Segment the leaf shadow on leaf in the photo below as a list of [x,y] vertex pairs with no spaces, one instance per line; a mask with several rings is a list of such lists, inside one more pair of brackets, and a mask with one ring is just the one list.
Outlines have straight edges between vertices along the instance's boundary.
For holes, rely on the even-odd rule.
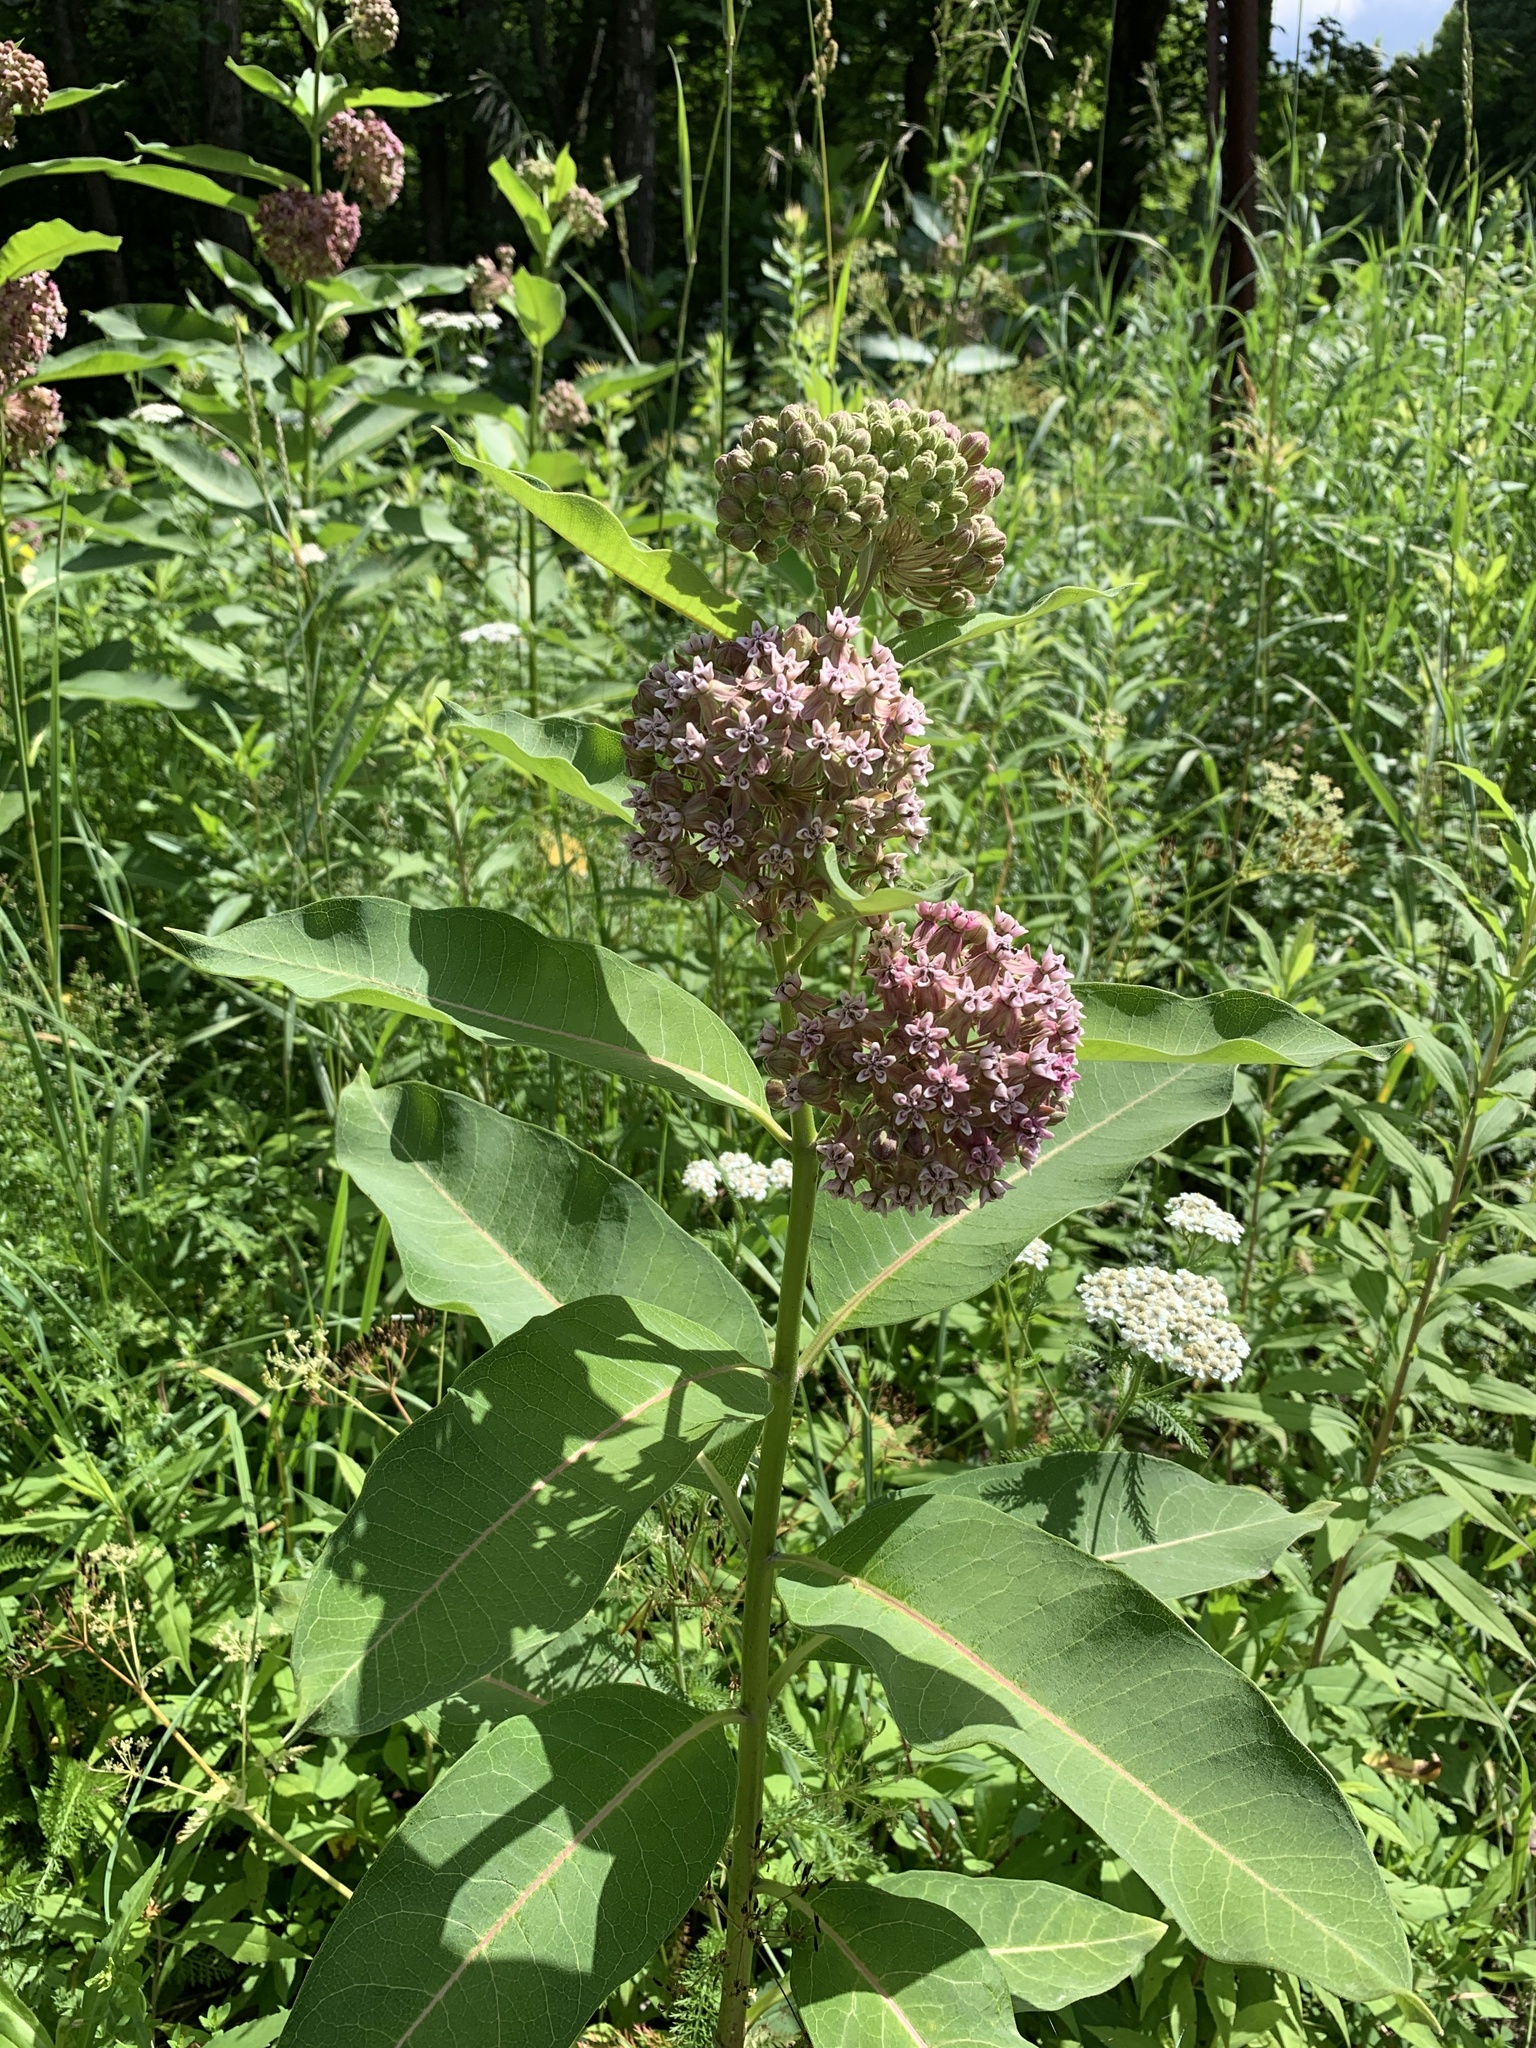
[[768,1404],[761,1377],[715,1336],[662,1310],[611,1297],[592,1297],[537,1319],[475,1362],[437,1406],[377,1456],[358,1500],[332,1537],[308,1587],[293,1641],[300,1714],[321,1730],[355,1733],[378,1728],[460,1690],[582,1618],[616,1567],[630,1532],[648,1507],[681,1478],[722,1419],[761,1414]]

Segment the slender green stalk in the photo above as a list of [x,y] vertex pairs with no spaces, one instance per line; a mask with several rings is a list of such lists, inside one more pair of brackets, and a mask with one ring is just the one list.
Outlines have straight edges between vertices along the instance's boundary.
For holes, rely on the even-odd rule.
[[[742,1630],[740,1705],[742,1716],[726,1910],[726,1950],[718,2032],[719,2048],[742,2048],[752,1983],[757,1870],[769,1723],[773,1694],[770,1669],[771,1633],[782,1488],[797,1386],[802,1318],[819,1171],[813,1111],[801,1107],[791,1118],[793,1176],[775,1331],[770,1406],[758,1457],[745,1577]],[[776,964],[782,975],[788,949],[775,945]]]

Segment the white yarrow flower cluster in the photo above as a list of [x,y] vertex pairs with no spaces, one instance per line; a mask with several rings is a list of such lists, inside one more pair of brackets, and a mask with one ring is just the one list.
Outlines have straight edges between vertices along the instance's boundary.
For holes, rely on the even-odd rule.
[[1228,1319],[1229,1303],[1224,1289],[1214,1279],[1181,1268],[1173,1272],[1158,1266],[1134,1266],[1093,1271],[1079,1282],[1078,1290],[1089,1323],[1112,1325],[1125,1347],[1186,1374],[1198,1384],[1232,1384],[1240,1375],[1250,1348],[1239,1326]]
[[760,1202],[789,1191],[793,1176],[792,1164],[782,1158],[765,1164],[745,1153],[733,1151],[721,1154],[717,1164],[703,1159],[692,1161],[684,1170],[681,1179],[684,1191],[708,1201],[716,1200],[723,1186],[739,1202]]
[[451,333],[476,334],[496,331],[501,325],[500,315],[493,311],[428,311],[418,316],[420,329],[428,333]]
[[1164,1209],[1165,1220],[1173,1230],[1192,1236],[1203,1236],[1228,1245],[1238,1245],[1244,1234],[1244,1227],[1238,1219],[1210,1198],[1200,1193],[1182,1193],[1171,1200]]
[[521,628],[514,621],[489,621],[462,630],[458,636],[461,644],[467,646],[482,644],[497,646],[505,646],[521,638]]
[[129,418],[137,422],[153,425],[169,425],[185,416],[182,408],[174,403],[157,401],[144,403],[130,411]]
[[1016,1256],[1014,1262],[1015,1266],[1023,1266],[1036,1271],[1045,1271],[1050,1264],[1051,1248],[1045,1240],[1037,1237],[1029,1242]]

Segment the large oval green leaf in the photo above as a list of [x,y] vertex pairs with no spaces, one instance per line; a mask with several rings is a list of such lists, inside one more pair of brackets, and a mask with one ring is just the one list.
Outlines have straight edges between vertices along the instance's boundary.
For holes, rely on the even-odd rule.
[[1074,991],[1083,1006],[1083,1035],[1078,1057],[1085,1062],[1122,1061],[1165,1061],[1177,1064],[1279,1064],[1307,1069],[1341,1057],[1358,1056],[1362,1049],[1287,1003],[1260,993],[1232,989],[1195,999],[1135,985],[1078,983]]
[[1168,1460],[1136,1453],[1059,1452],[1018,1464],[928,1475],[921,1483],[945,1494],[978,1497],[1116,1565],[1163,1599],[1181,1598],[1267,1573],[1284,1550],[1325,1521],[1334,1503],[1314,1504],[1294,1515],[1257,1488],[1216,1484]]
[[287,2048],[521,2048],[569,2048],[603,2000],[645,1962],[678,1925],[708,1877],[724,1841],[733,1795],[733,1762],[719,1714],[701,1720],[674,1701],[635,1687],[614,1687],[575,1696],[500,1724],[445,1773],[391,1834],[312,1963],[283,2036]]
[[504,1662],[515,1647],[514,1630],[561,1631],[586,1613],[618,1561],[625,1539],[646,1508],[681,1477],[722,1422],[762,1416],[768,1406],[763,1378],[710,1333],[656,1308],[600,1296],[540,1318],[475,1362],[438,1405],[381,1453],[308,1583],[292,1646],[299,1714],[324,1730],[351,1733],[378,1728],[445,1696]]
[[1408,1950],[1380,1874],[1336,1784],[1257,1690],[1156,1597],[1115,1568],[981,1501],[933,1496],[870,1508],[816,1555],[784,1567],[779,1591],[798,1625],[836,1635],[875,1666],[906,1740],[925,1745],[989,1742],[1017,1756],[1150,1884],[1199,1947],[1215,1958],[1291,1971],[1347,1997],[1374,1998],[1412,1986]]
[[767,1338],[751,1296],[706,1247],[679,1227],[633,1180],[552,1132],[521,1122],[455,1093],[413,1082],[377,1091],[361,1076],[344,1090],[337,1107],[337,1162],[388,1218],[411,1296],[425,1305],[471,1312],[499,1339],[566,1302],[605,1292],[660,1303],[702,1325],[754,1363],[768,1364]]
[[1161,1149],[1194,1122],[1225,1113],[1231,1099],[1232,1073],[1222,1068],[1115,1064],[1082,1073],[1066,1118],[1048,1138],[1034,1171],[1010,1170],[1008,1196],[948,1218],[873,1215],[854,1202],[822,1199],[816,1214],[812,1262],[823,1344],[838,1329],[906,1320],[968,1299],[1002,1276],[1025,1243],[1064,1217],[1110,1199],[1141,1159]]
[[959,1917],[980,1936],[1016,2002],[1033,2010],[1055,2010],[1106,1990],[1131,1973],[1167,1931],[1162,1922],[1129,1913],[1102,1900],[1043,1881],[977,1877],[941,1870],[915,1870],[884,1876],[878,1882],[881,1891],[935,1902]]
[[862,1885],[834,1883],[797,1906],[814,1920],[815,1938],[797,1943],[792,1975],[795,1999],[814,2048],[1019,2048],[1012,2006],[1004,1978],[976,1932],[939,1902]]
[[560,715],[534,719],[508,708],[495,712],[456,711],[454,723],[521,771],[601,812],[634,824],[627,802],[629,786],[622,742],[617,732],[593,722]]
[[761,1076],[745,1046],[707,1006],[664,978],[596,945],[552,939],[509,913],[467,908],[423,910],[380,898],[332,898],[211,936],[177,932],[194,963],[215,974],[276,981],[303,999],[356,1002],[454,1024],[474,1038],[529,1044],[592,1067],[727,1104],[783,1137],[767,1109]]

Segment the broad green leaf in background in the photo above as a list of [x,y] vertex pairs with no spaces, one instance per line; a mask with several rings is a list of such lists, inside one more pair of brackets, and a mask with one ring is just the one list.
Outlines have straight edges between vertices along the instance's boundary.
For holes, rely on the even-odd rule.
[[380,898],[334,898],[234,928],[215,937],[178,932],[195,964],[214,974],[277,981],[305,1000],[353,1001],[455,1024],[472,1037],[533,1045],[598,1069],[727,1104],[782,1138],[766,1104],[762,1079],[746,1048],[706,1006],[668,980],[595,945],[552,939],[510,914],[482,909],[421,910]]
[[1257,1488],[1216,1484],[1166,1459],[1135,1453],[1058,1452],[1017,1464],[933,1474],[923,1483],[950,1496],[978,1497],[1116,1565],[1162,1599],[1179,1598],[1266,1574],[1282,1552],[1327,1519],[1333,1503],[1317,1503],[1294,1515]]
[[1422,1585],[1474,1629],[1501,1642],[1523,1659],[1528,1652],[1524,1640],[1488,1589],[1444,1553],[1436,1552],[1423,1542],[1399,1536],[1394,1546]]
[[1431,1471],[1448,1471],[1455,1476],[1494,1491],[1530,1496],[1536,1494],[1536,1465],[1511,1453],[1497,1449],[1438,1442],[1433,1444],[1414,1444],[1412,1455]]
[[454,708],[454,722],[527,774],[606,814],[634,824],[627,804],[628,784],[622,743],[617,732],[591,722],[558,715],[535,720],[509,708],[495,712],[475,712]]
[[1162,1922],[1124,1911],[1102,1900],[1043,1881],[978,1877],[942,1870],[910,1870],[877,1879],[879,1890],[898,1896],[931,1900],[958,1916],[981,1937],[1015,2000],[1032,2010],[1055,2010],[1106,1990],[1132,1972],[1167,1931]]
[[134,162],[117,164],[107,173],[114,181],[155,190],[253,218],[256,211],[255,200],[218,184],[198,171],[168,164],[147,164]]
[[489,176],[517,214],[531,238],[541,261],[552,230],[552,224],[547,209],[537,193],[512,167],[504,157],[499,157],[488,165]]
[[389,1444],[371,1465],[362,1493],[329,1542],[307,1587],[293,1642],[298,1714],[325,1732],[360,1733],[387,1725],[481,1677],[509,1657],[514,1629],[560,1632],[585,1615],[618,1562],[625,1539],[646,1508],[679,1479],[720,1424],[766,1413],[765,1380],[714,1334],[658,1308],[601,1294],[541,1317],[476,1361],[432,1410]]
[[1162,1060],[1178,1064],[1281,1064],[1302,1068],[1319,1066],[1332,1059],[1359,1054],[1361,1048],[1282,1001],[1257,993],[1233,990],[1193,999],[1135,985],[1078,983],[1074,990],[1084,1009],[1080,1060],[1097,1062]]
[[531,348],[542,350],[555,339],[564,323],[566,312],[565,294],[555,282],[523,268],[516,273],[513,283],[513,301],[519,327]]
[[930,655],[1002,631],[1013,629],[1049,614],[1111,593],[1094,587],[1066,585],[1053,590],[1024,612],[1013,614],[976,613],[962,618],[939,618],[893,637],[890,649],[900,665],[912,665]]
[[0,2048],[53,2048],[53,2037],[43,2023],[15,1992],[0,1982]]
[[343,1090],[337,1107],[337,1162],[388,1218],[409,1292],[425,1306],[460,1309],[478,1317],[497,1340],[555,1307],[600,1292],[656,1301],[712,1330],[747,1359],[767,1365],[766,1338],[756,1309],[745,1289],[705,1245],[685,1232],[632,1179],[555,1133],[514,1119],[456,1093],[413,1082],[375,1091],[361,1075]]
[[926,1746],[988,1742],[1014,1755],[1128,1861],[1209,1956],[1290,1971],[1344,1996],[1370,1999],[1411,1987],[1409,1954],[1383,1881],[1335,1783],[1255,1687],[1151,1594],[1117,1569],[985,1502],[941,1495],[875,1505],[832,1539],[817,1556],[785,1565],[778,1586],[796,1624],[835,1635],[874,1665],[905,1739]]
[[856,1884],[832,1884],[800,1904],[794,1921],[814,1915],[814,1938],[797,1938],[791,1981],[796,2002],[814,2048],[1017,2048],[1018,2035],[1007,1985],[980,1936],[941,1902]]
[[839,1327],[861,1327],[910,1319],[972,1297],[1007,1271],[1020,1248],[1064,1217],[1111,1199],[1140,1160],[1164,1147],[1193,1123],[1224,1113],[1231,1101],[1232,1077],[1229,1068],[1111,1063],[1082,1073],[1066,1117],[1046,1140],[1034,1171],[1008,1170],[1009,1195],[955,1217],[876,1216],[850,1201],[824,1200],[817,1206],[811,1262],[823,1342]]
[[721,593],[702,569],[672,549],[650,549],[634,541],[608,506],[582,493],[553,491],[526,475],[474,454],[465,444],[444,435],[457,459],[490,479],[550,529],[614,575],[692,621],[726,638],[748,630],[752,621],[751,609]]
[[388,107],[402,110],[424,108],[441,103],[448,95],[404,88],[370,87],[347,91],[344,102],[348,108],[365,107],[369,108]]
[[221,454],[187,435],[173,435],[136,423],[131,428],[133,440],[207,502],[220,508],[261,515],[265,509],[260,485],[233,450]]
[[64,220],[56,218],[36,223],[11,235],[0,249],[0,284],[23,274],[54,270],[70,256],[97,251],[115,251],[121,247],[121,237],[78,230]]
[[610,1993],[636,1971],[675,1930],[708,1878],[726,1834],[735,1776],[722,1713],[701,1719],[671,1699],[628,1686],[595,1690],[501,1724],[439,1778],[390,1835],[308,1970],[283,2038],[284,2048],[466,2048],[567,2048]]
[[465,288],[462,266],[412,264],[358,264],[329,279],[311,280],[306,289],[335,315],[384,311],[422,297],[452,296]]
[[207,145],[173,146],[152,142],[142,142],[130,134],[129,140],[141,154],[194,169],[217,172],[233,178],[248,178],[271,186],[302,188],[305,181],[295,174],[258,161],[242,151]]

